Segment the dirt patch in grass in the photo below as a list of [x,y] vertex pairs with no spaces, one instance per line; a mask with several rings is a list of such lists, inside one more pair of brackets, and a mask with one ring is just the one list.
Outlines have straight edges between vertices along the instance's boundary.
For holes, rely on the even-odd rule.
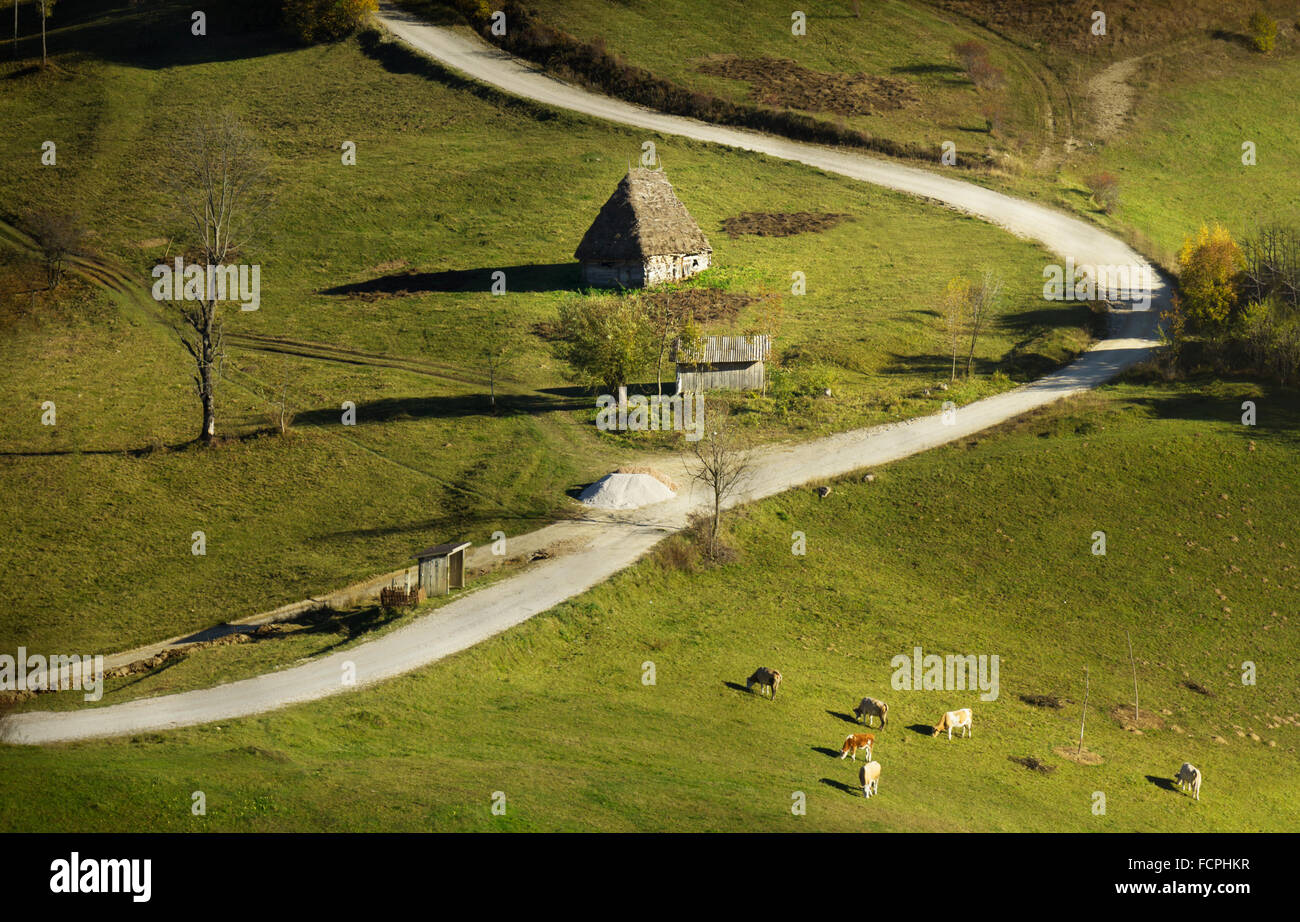
[[1023,694],[1019,696],[1023,702],[1035,707],[1053,709],[1062,709],[1064,701],[1057,696],[1052,695],[1034,694]]
[[745,212],[721,221],[722,230],[733,238],[745,235],[753,235],[767,237],[788,237],[803,233],[817,233],[833,227],[853,218],[849,215],[834,213],[765,213]]
[[693,317],[697,323],[706,324],[731,323],[736,319],[742,309],[761,300],[760,296],[730,292],[707,288],[683,288],[650,293],[646,296],[655,306],[668,306],[676,316]]
[[1144,731],[1164,729],[1165,722],[1158,712],[1145,708],[1139,707],[1136,717],[1132,705],[1120,705],[1112,709],[1111,715],[1125,731]]
[[1032,771],[1045,775],[1051,775],[1056,769],[1056,767],[1043,762],[1032,756],[1024,757],[1008,756],[1009,761],[1016,763]]
[[1182,682],[1182,686],[1196,693],[1211,698],[1212,694],[1208,689],[1196,682],[1191,680]]
[[1104,762],[1101,756],[1084,747],[1080,750],[1076,743],[1053,748],[1054,753],[1070,762],[1083,765],[1098,765]]
[[745,58],[733,55],[713,55],[697,63],[696,68],[700,73],[748,82],[751,86],[751,99],[770,106],[808,111],[827,111],[842,115],[863,115],[899,109],[916,100],[915,91],[907,81],[896,78],[862,74],[826,73],[811,70],[791,60],[767,57]]

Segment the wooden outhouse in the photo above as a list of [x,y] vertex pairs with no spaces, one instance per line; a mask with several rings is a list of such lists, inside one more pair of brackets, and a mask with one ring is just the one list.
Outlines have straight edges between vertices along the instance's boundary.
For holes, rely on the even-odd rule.
[[418,563],[418,586],[430,597],[437,595],[447,595],[452,588],[460,589],[465,587],[465,550],[471,546],[471,542],[440,544],[415,553],[415,558]]

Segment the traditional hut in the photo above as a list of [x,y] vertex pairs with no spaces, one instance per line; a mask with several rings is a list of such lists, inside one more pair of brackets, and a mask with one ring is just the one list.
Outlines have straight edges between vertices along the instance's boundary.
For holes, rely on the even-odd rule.
[[580,262],[584,285],[595,287],[645,287],[689,277],[709,267],[712,250],[703,232],[687,211],[661,170],[637,168],[630,170],[604,205],[574,253]]
[[673,358],[676,363],[677,394],[721,389],[744,390],[761,390],[765,382],[765,362],[770,358],[771,341],[768,335],[746,336],[709,336],[693,348],[687,348],[679,341],[675,344]]

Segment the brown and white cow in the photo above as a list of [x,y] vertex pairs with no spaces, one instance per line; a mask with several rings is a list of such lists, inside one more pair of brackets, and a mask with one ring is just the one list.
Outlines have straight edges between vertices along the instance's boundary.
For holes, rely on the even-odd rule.
[[953,729],[961,729],[963,738],[973,734],[972,725],[972,712],[970,708],[965,708],[954,711],[945,712],[939,724],[934,727],[932,737],[937,737],[946,730],[951,741]]
[[879,717],[881,721],[881,728],[885,726],[887,720],[888,706],[885,702],[869,697],[864,697],[858,706],[853,709],[854,715],[866,725],[871,726],[871,718]]
[[782,679],[781,672],[761,666],[747,679],[746,688],[752,692],[753,686],[758,685],[760,689],[759,693],[762,694],[764,689],[768,691],[770,698],[774,698]]
[[1187,790],[1194,795],[1195,799],[1199,801],[1199,794],[1202,778],[1200,770],[1188,763],[1183,763],[1176,776],[1177,787],[1181,790]]
[[878,792],[878,782],[881,772],[881,763],[874,761],[867,761],[859,770],[859,781],[864,793],[864,797],[869,797]]
[[871,760],[874,743],[874,734],[852,734],[845,739],[842,749],[841,758],[850,757],[856,762],[856,751],[865,750],[867,762]]

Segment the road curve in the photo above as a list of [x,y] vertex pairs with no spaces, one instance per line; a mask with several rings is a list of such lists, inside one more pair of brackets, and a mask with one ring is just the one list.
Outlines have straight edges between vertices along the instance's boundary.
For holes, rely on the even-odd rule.
[[[663,538],[682,527],[689,512],[704,505],[703,494],[685,487],[674,500],[611,519],[566,522],[557,527],[571,529],[579,549],[473,592],[383,637],[302,665],[211,688],[77,711],[14,713],[0,725],[0,742],[42,744],[135,734],[242,717],[359,688],[405,673],[470,647],[591,588],[637,560]],[[409,14],[385,8],[379,20],[399,38],[463,74],[518,96],[625,125],[763,153],[935,201],[972,214],[1042,244],[1061,257],[1092,265],[1148,265],[1131,247],[1079,219],[969,183],[904,164],[667,115],[569,86],[465,33],[425,24]],[[753,475],[733,503],[749,502],[804,484],[891,462],[962,438],[1059,399],[1099,385],[1146,356],[1152,348],[1156,315],[1168,296],[1165,282],[1156,274],[1151,310],[1118,312],[1111,335],[1064,369],[1017,389],[962,407],[946,419],[938,415],[843,433],[796,445],[767,447],[756,454]],[[681,470],[679,482],[690,483],[689,471]]]

